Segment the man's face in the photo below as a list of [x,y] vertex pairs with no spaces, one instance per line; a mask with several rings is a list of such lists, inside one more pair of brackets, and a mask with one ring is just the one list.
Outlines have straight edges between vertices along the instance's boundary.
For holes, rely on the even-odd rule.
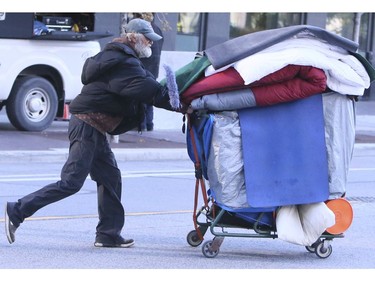
[[153,42],[147,38],[142,34],[137,34],[135,46],[135,50],[139,58],[147,58],[151,56],[152,54],[151,46]]

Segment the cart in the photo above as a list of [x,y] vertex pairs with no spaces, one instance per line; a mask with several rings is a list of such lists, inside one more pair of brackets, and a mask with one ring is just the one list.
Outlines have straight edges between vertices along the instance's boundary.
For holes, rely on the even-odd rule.
[[[214,236],[213,240],[205,241],[202,246],[202,252],[205,257],[210,258],[216,257],[219,253],[221,244],[223,243],[225,237],[260,238],[266,238],[277,239],[277,231],[275,225],[274,211],[264,211],[256,212],[257,210],[250,209],[248,210],[228,210],[228,208],[222,208],[215,204],[213,198],[210,198],[211,204],[208,206],[202,206],[198,211],[196,215],[197,221],[197,228],[189,232],[187,236],[187,243],[193,247],[198,247],[204,240],[204,236],[208,229]],[[305,246],[306,250],[311,253],[315,253],[320,258],[328,258],[332,252],[332,242],[334,238],[343,238],[345,234],[331,234],[327,232],[322,234],[318,240],[309,246]]]
[[[345,199],[347,178],[355,140],[355,108],[354,104],[375,79],[375,71],[368,61],[357,52],[358,44],[321,28],[305,25],[266,30],[247,34],[214,46],[197,55],[193,61],[176,72],[176,79],[180,92],[181,101],[193,109],[187,115],[187,147],[189,156],[194,164],[196,181],[193,218],[194,228],[187,236],[188,244],[195,247],[201,244],[209,228],[215,239],[203,243],[202,252],[207,257],[216,257],[225,237],[268,238],[279,239],[305,246],[309,252],[314,252],[319,258],[328,258],[332,252],[331,242],[336,238],[342,238],[352,222],[353,211],[349,202]],[[302,232],[289,231],[284,215],[289,209],[295,213],[292,217],[301,217]],[[241,180],[234,181],[222,175],[236,167],[241,162]],[[302,224],[302,219],[314,219],[309,230]],[[198,209],[198,193],[202,194],[204,205]],[[225,194],[234,195],[235,200],[228,199]],[[224,126],[218,131],[221,121]]]
[[[209,259],[217,256],[225,237],[260,238],[279,238],[276,222],[278,210],[283,206],[306,204],[321,202],[327,203],[335,200],[329,200],[327,165],[324,137],[324,127],[321,94],[301,100],[261,109],[245,109],[239,113],[242,133],[241,138],[244,162],[244,170],[247,193],[248,207],[232,207],[223,203],[214,187],[215,181],[211,182],[208,170],[212,164],[209,160],[210,148],[213,138],[214,122],[212,113],[205,111],[188,113],[187,128],[187,141],[188,153],[194,164],[196,181],[193,219],[194,229],[187,234],[187,243],[194,248],[202,244],[202,254]],[[320,258],[328,258],[332,252],[332,241],[336,238],[343,238],[345,230],[349,228],[352,218],[352,212],[350,204],[345,199],[340,198],[348,209],[344,215],[342,205],[335,209],[330,209],[334,212],[336,224],[341,224],[338,217],[345,217],[345,226],[328,228],[312,243],[305,246],[307,251],[315,254]],[[213,240],[204,241],[204,236],[209,229],[214,236]],[[201,192],[204,204],[198,209],[198,197]],[[301,158],[309,158],[309,164],[301,163]],[[269,126],[269,120],[282,120]],[[261,168],[267,170],[263,176]],[[256,171],[247,173],[248,168]],[[277,189],[273,189],[272,184],[276,184]],[[293,144],[291,148],[290,143],[291,135]],[[246,164],[250,162],[258,167]],[[258,186],[255,190],[249,186]],[[293,181],[284,179],[289,179],[292,175]],[[283,166],[280,172],[281,160]],[[297,171],[298,176],[293,176]],[[207,182],[210,186],[206,187]]]

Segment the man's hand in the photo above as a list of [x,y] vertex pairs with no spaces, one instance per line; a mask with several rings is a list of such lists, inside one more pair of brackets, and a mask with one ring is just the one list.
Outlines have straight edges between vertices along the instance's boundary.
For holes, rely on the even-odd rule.
[[183,103],[181,103],[181,106],[179,110],[177,111],[182,113],[185,114],[190,114],[194,111],[193,110],[190,105],[187,105]]

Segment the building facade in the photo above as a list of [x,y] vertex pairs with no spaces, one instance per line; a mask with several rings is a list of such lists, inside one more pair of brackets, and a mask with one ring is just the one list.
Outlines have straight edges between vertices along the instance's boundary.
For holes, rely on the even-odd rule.
[[[356,42],[359,44],[359,52],[373,65],[375,65],[375,59],[373,56],[375,49],[375,13],[237,13],[155,13],[155,21],[162,28],[164,37],[163,53],[162,57],[177,68],[183,65],[194,57],[195,53],[231,39],[242,35],[263,30],[303,24],[311,25],[323,28]],[[95,26],[95,31],[109,31],[117,37],[121,32],[121,26],[132,18],[132,13],[121,13],[117,14],[107,13],[96,13]],[[375,100],[375,87],[373,86],[367,90],[362,98],[364,100]],[[102,46],[110,40],[107,38],[101,41]]]

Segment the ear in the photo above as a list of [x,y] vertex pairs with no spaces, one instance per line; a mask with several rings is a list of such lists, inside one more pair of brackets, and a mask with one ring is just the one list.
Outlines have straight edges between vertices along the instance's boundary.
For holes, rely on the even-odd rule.
[[126,43],[127,40],[126,37],[118,37],[116,38],[115,38],[111,41],[113,42]]
[[135,44],[136,40],[137,40],[136,35],[135,33],[130,33],[128,37],[129,41],[134,44]]

